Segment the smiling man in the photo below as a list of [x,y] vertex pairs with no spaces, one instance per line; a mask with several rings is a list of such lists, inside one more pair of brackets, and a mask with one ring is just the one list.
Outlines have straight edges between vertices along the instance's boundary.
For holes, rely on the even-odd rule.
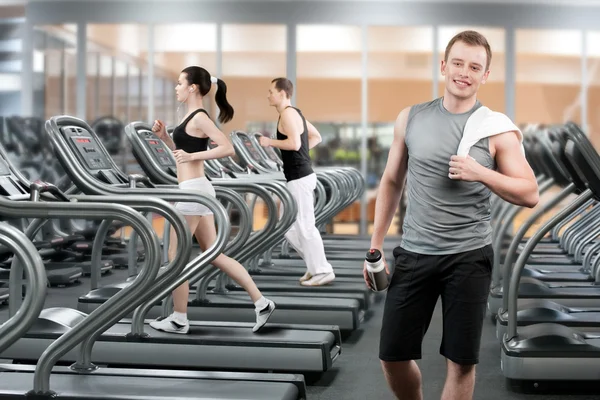
[[[401,244],[394,249],[395,269],[387,292],[380,341],[379,355],[387,382],[399,400],[422,400],[420,371],[414,360],[420,359],[423,338],[428,328],[438,299],[442,298],[443,336],[439,351],[446,358],[447,374],[441,400],[472,400],[475,381],[475,366],[478,362],[481,333],[490,281],[493,256],[490,216],[490,197],[492,192],[508,202],[534,208],[538,201],[538,189],[536,179],[522,152],[520,131],[506,116],[483,107],[477,98],[478,88],[488,79],[492,53],[486,38],[477,32],[465,31],[458,34],[448,43],[441,69],[445,82],[444,96],[433,101],[412,106],[401,111],[395,123],[394,138],[378,191],[371,248],[381,249],[406,181],[407,206]],[[470,117],[474,114],[491,117],[484,121],[492,131],[481,139],[477,136],[465,156],[457,156]],[[371,286],[365,268],[365,282]],[[478,134],[480,129],[469,130]]]

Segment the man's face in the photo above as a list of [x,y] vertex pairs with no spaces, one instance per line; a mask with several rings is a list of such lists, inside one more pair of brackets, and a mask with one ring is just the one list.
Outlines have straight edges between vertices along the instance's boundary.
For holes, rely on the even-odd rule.
[[275,87],[275,83],[272,83],[270,89],[269,87],[268,97],[269,105],[272,106],[278,106],[282,102],[285,97],[285,93],[283,90],[279,90]]
[[484,46],[471,46],[458,40],[452,47],[449,52],[447,61],[442,61],[442,66],[441,70],[442,74],[445,78],[446,88],[450,94],[460,99],[466,99],[476,95],[480,85],[486,82],[490,70],[486,70],[487,58],[487,54]]

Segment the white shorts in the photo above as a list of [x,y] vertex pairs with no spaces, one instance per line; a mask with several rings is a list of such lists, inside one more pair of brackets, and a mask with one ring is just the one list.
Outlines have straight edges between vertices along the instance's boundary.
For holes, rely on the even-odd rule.
[[[196,191],[216,197],[215,191],[209,180],[205,177],[200,177],[198,178],[190,179],[179,183],[179,188],[188,191]],[[196,216],[212,215],[213,213],[209,208],[201,204],[194,202],[176,202],[175,207],[182,215],[198,215]]]

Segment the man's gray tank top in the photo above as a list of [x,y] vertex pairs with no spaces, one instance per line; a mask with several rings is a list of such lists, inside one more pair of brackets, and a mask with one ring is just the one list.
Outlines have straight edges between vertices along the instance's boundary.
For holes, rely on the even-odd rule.
[[[484,185],[478,182],[457,181],[449,178],[449,164],[451,156],[456,154],[467,121],[471,114],[482,105],[479,101],[467,113],[453,114],[446,110],[442,103],[442,97],[432,101],[412,106],[408,118],[405,136],[405,141],[408,151],[408,169],[405,189],[408,203],[403,226],[402,247],[409,251],[422,254],[454,254],[484,247],[492,242],[492,229],[490,221],[490,190]],[[495,162],[489,151],[489,138],[481,140],[470,149],[469,155],[482,165],[495,170]]]

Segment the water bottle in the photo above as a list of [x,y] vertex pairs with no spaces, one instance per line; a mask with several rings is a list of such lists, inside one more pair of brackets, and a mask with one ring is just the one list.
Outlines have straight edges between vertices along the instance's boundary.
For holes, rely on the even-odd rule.
[[387,289],[388,285],[388,278],[382,258],[382,255],[380,251],[376,249],[370,249],[367,253],[365,258],[366,262],[367,273],[369,277],[374,291],[378,292]]

